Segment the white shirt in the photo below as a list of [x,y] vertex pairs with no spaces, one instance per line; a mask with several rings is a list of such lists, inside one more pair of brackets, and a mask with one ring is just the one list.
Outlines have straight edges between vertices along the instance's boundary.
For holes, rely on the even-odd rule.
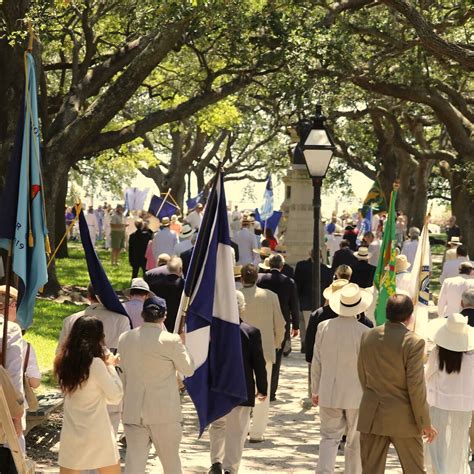
[[238,245],[239,251],[239,258],[238,265],[244,265],[254,262],[254,257],[253,250],[256,246],[255,234],[247,228],[243,228],[235,234],[234,238],[234,242]]
[[396,287],[397,291],[401,291],[400,290],[408,292],[410,294],[411,289],[411,285],[412,275],[409,271],[405,271],[396,274]]
[[156,233],[153,239],[152,243],[152,247],[153,255],[156,261],[159,255],[163,253],[169,254],[170,256],[174,254],[174,248],[178,242],[178,238],[175,232],[170,230],[168,227],[164,227]]
[[379,239],[375,238],[369,245],[368,250],[369,254],[371,254],[370,258],[368,259],[368,263],[373,266],[377,268],[380,251],[380,247],[381,243]]
[[97,218],[95,214],[91,214],[87,213],[85,216],[86,220],[89,230],[90,235],[95,237],[98,233],[99,232],[99,228]]
[[174,248],[173,255],[180,256],[181,254],[187,250],[191,249],[193,246],[191,242],[191,239],[186,239],[180,241],[180,242],[176,244]]
[[[24,395],[23,381],[23,339],[20,326],[16,323],[12,321],[8,321],[7,346],[7,354],[6,369],[11,379],[12,384],[17,391],[23,395]],[[0,348],[3,340],[3,328],[4,320],[3,315],[0,315]]]
[[413,266],[415,259],[416,253],[418,246],[419,241],[417,240],[408,240],[403,243],[401,254],[405,255],[406,256],[409,263]]
[[453,372],[449,374],[444,370],[440,372],[439,367],[438,351],[436,347],[430,354],[425,370],[427,389],[427,400],[429,405],[443,410],[464,411],[469,412],[474,410],[474,352],[472,351],[463,353],[461,368],[460,372]]
[[134,298],[134,296],[130,296],[131,299],[122,304],[123,305],[132,322],[132,328],[138,327],[142,325],[144,321],[141,315],[142,313],[144,300]]
[[203,218],[203,214],[202,210],[200,213],[193,211],[186,216],[185,221],[189,223],[193,229],[199,229]]
[[444,317],[454,313],[458,313],[462,310],[461,303],[462,295],[464,291],[470,288],[474,288],[474,278],[464,274],[454,277],[448,278],[443,282],[439,296],[438,305],[438,317]]
[[468,261],[468,257],[459,257],[453,260],[448,260],[444,263],[442,272],[440,276],[440,284],[444,284],[443,283],[445,279],[457,276],[459,273],[459,265],[463,262]]
[[337,250],[339,250],[340,246],[339,245],[342,239],[342,236],[336,236],[332,234],[329,234],[327,238],[327,242],[326,244],[329,251],[330,257],[332,258]]

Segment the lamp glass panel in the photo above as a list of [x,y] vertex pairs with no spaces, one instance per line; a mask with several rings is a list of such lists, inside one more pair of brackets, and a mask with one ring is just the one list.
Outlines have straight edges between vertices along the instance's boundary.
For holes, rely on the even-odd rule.
[[323,177],[326,173],[331,159],[333,154],[333,150],[309,149],[305,149],[304,154],[306,163],[310,176],[315,177]]
[[305,142],[304,146],[330,146],[332,145],[327,134],[326,130],[322,129],[311,129],[311,130]]

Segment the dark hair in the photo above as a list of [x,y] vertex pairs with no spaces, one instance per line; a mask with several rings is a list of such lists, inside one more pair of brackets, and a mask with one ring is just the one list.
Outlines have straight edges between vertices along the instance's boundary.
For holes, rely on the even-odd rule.
[[273,238],[274,236],[272,228],[268,227],[266,227],[265,230],[265,237],[268,238]]
[[150,305],[146,307],[145,307],[142,312],[142,317],[144,321],[145,322],[149,322],[153,323],[158,321],[166,316],[166,310],[162,309],[155,305]]
[[462,262],[459,266],[459,274],[463,274],[470,275],[474,268],[471,262],[465,261],[466,262]]
[[247,264],[242,267],[241,272],[242,282],[245,284],[250,285],[254,285],[256,282],[258,278],[258,270],[256,266],[252,264]]
[[99,357],[105,361],[104,342],[104,331],[103,324],[100,320],[93,316],[88,316],[84,315],[76,320],[72,327],[71,331],[55,360],[54,365],[54,371],[56,375],[60,386],[64,393],[72,393],[86,381],[89,377],[90,367],[94,357]]
[[134,295],[145,296],[149,294],[149,291],[145,289],[140,289],[134,288],[136,289],[130,289],[129,293],[132,297]]
[[284,260],[282,256],[279,254],[274,254],[269,257],[269,265],[271,269],[278,269],[282,268],[284,264]]
[[89,283],[87,289],[87,294],[89,298],[89,299],[93,300],[98,301],[96,293],[94,287],[92,283]]
[[390,297],[387,302],[386,309],[386,316],[389,321],[394,322],[404,322],[408,320],[412,314],[414,309],[412,301],[407,295],[401,294],[395,294]]
[[345,239],[342,239],[339,244],[340,248],[350,247],[349,246],[349,241]]
[[465,256],[465,258],[468,254],[467,247],[463,245],[459,245],[456,250],[456,254],[459,256]]
[[439,370],[441,371],[445,370],[449,374],[455,372],[460,372],[462,362],[463,352],[459,352],[450,350],[437,345],[438,351]]

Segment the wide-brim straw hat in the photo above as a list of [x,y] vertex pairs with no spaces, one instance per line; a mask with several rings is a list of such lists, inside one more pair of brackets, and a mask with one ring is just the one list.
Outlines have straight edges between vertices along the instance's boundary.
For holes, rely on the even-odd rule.
[[[18,293],[17,289],[11,286],[10,287],[10,298],[12,298],[16,300],[18,300]],[[4,295],[6,294],[6,285],[1,285],[0,288],[0,295],[2,295],[2,299],[4,299]],[[3,301],[0,301],[0,303],[3,303]]]
[[358,260],[368,260],[372,255],[372,254],[368,252],[368,248],[363,246],[361,246],[354,254]]
[[255,220],[252,216],[248,215],[244,215],[242,218],[242,223],[250,224],[255,222]]
[[445,318],[442,317],[429,322],[427,329],[427,336],[437,345],[446,349],[457,352],[462,352],[469,351],[474,349],[474,329],[468,325],[468,318],[458,313],[454,313]]
[[267,257],[264,261],[258,264],[258,267],[261,269],[266,271],[271,269],[271,267],[269,265],[269,258]]
[[235,265],[233,268],[234,278],[239,277],[241,277],[241,271],[243,266],[241,265]]
[[268,256],[272,255],[272,251],[271,248],[267,247],[263,247],[259,248],[253,249],[253,253],[258,254],[260,257],[265,258],[270,257]]
[[160,222],[160,224],[162,227],[166,227],[170,226],[170,221],[169,217],[163,217]]
[[327,300],[329,300],[329,298],[334,292],[339,290],[350,282],[346,279],[338,279],[334,281],[333,281],[330,286],[327,287],[323,292],[323,297]]
[[406,255],[402,254],[396,256],[395,271],[397,273],[402,272],[408,269],[411,265],[411,264],[407,259]]
[[285,255],[287,254],[287,246],[282,244],[277,244],[275,248],[275,251],[280,254]]
[[125,296],[129,297],[131,292],[131,290],[139,290],[146,291],[148,292],[150,296],[154,296],[154,294],[150,289],[148,284],[144,279],[140,278],[133,278],[132,281],[130,288],[127,289],[123,292]]
[[459,237],[454,235],[448,243],[454,245],[461,246],[462,244]]
[[347,317],[353,317],[363,312],[372,304],[373,296],[370,292],[365,289],[361,288],[355,283],[348,283],[339,290],[332,293],[332,294],[329,298],[329,306],[334,312],[340,316]]
[[192,235],[194,231],[190,224],[186,223],[184,223],[181,230],[179,237],[181,239],[186,239],[192,236]]

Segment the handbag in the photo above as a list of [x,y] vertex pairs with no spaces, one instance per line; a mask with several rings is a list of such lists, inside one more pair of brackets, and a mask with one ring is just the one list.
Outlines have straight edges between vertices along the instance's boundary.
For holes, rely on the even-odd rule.
[[37,397],[32,387],[30,386],[26,372],[29,360],[30,352],[30,343],[27,343],[27,349],[23,369],[23,382],[25,397],[26,401],[28,405],[28,411],[34,412],[38,409],[39,405]]

